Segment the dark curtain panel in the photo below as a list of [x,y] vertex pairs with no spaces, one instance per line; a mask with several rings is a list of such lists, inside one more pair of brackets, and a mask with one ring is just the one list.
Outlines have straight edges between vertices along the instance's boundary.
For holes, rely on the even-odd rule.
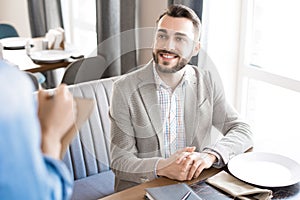
[[[60,27],[64,28],[63,27],[62,13],[60,0],[28,0],[29,21],[30,19],[31,35],[33,37],[41,37],[45,36],[49,29]],[[43,73],[46,78],[46,82],[42,86],[47,89],[56,87],[55,79],[53,71],[47,71]]]
[[38,37],[45,36],[46,32],[50,29],[54,28],[61,27],[63,28],[63,24],[61,6],[60,0],[28,0],[28,8],[30,21],[31,33],[32,37]]
[[126,73],[137,66],[136,49],[136,36],[135,32],[136,22],[136,0],[96,0],[97,14],[97,32],[98,54],[103,55],[106,59],[108,67],[103,77],[108,77],[120,75]]
[[[187,6],[192,9],[193,9],[200,19],[201,21],[202,19],[203,2],[203,0],[168,0],[168,5],[177,4],[181,4]],[[198,56],[194,56],[189,63],[197,66],[198,62]]]

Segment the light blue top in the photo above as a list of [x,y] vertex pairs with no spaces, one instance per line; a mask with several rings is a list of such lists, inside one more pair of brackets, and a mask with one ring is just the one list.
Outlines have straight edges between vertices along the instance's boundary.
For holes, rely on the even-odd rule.
[[73,181],[70,173],[62,161],[57,160],[44,156],[41,151],[40,142],[41,137],[40,132],[40,128],[37,116],[37,103],[34,98],[33,93],[33,86],[29,78],[14,66],[9,65],[0,59],[0,200],[27,199],[34,200],[69,199],[72,191]]

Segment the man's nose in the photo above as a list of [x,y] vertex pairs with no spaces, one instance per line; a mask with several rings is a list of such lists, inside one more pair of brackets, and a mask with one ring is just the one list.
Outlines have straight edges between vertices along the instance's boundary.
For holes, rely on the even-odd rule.
[[165,45],[165,49],[168,50],[175,50],[176,44],[176,42],[172,39],[174,38],[170,38],[166,41]]

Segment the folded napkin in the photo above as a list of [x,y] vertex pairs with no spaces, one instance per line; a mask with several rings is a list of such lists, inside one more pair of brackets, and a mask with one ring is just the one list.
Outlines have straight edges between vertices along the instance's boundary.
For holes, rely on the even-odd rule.
[[60,28],[51,29],[47,32],[45,37],[48,42],[48,49],[63,50],[64,50],[65,34],[63,29],[59,27]]
[[226,172],[222,171],[217,174],[207,179],[206,182],[219,189],[231,195],[236,198],[243,200],[268,200],[272,198],[272,192],[271,190],[258,188],[243,182],[237,179]]

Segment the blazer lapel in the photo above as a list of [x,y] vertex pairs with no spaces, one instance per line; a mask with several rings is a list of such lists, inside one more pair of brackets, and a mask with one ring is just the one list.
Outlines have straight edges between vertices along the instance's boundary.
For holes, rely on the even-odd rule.
[[146,68],[140,73],[139,77],[141,81],[138,85],[138,88],[140,92],[141,97],[148,113],[150,120],[157,135],[159,140],[161,155],[164,155],[164,148],[163,126],[161,120],[160,104],[158,103],[158,99],[156,91],[156,84],[154,78],[152,65],[152,61],[148,63]]
[[204,91],[200,91],[199,87],[202,87],[198,84],[202,82],[198,80],[201,78],[199,72],[194,69],[194,67],[189,66],[185,66],[187,67],[186,74],[188,82],[186,89],[185,104],[185,113],[184,111],[185,124],[186,142],[187,146],[191,145],[195,136],[200,113],[200,108],[206,100],[206,92]]
[[185,97],[185,101],[184,109],[185,107],[184,116],[185,125],[186,141],[186,145],[189,146],[192,144],[193,137],[196,124],[197,101],[197,80],[196,78],[194,69],[191,67],[187,66],[185,67],[189,67],[186,71],[187,80],[188,80],[186,88]]

